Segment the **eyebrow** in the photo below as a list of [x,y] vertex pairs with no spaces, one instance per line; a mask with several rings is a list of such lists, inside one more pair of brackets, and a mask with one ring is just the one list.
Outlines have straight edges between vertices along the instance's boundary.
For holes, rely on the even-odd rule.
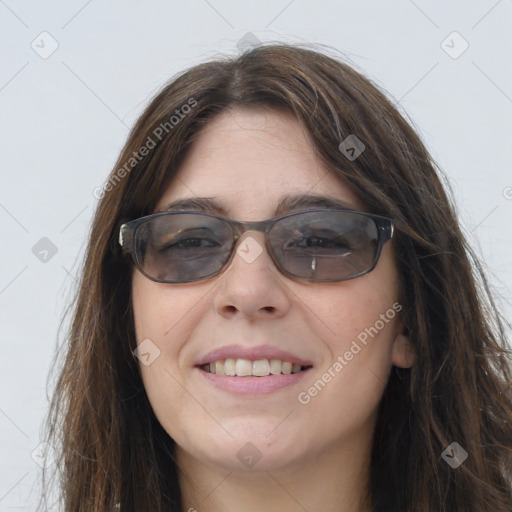
[[[292,211],[304,209],[322,208],[358,210],[353,204],[334,198],[322,195],[310,194],[301,194],[297,195],[287,195],[282,197],[275,211],[275,216],[279,216]],[[227,216],[227,211],[225,207],[213,197],[193,197],[189,198],[184,198],[173,201],[159,211],[197,211],[201,212]]]
[[291,211],[301,209],[318,208],[341,209],[345,209],[356,210],[355,205],[349,203],[338,199],[322,195],[308,194],[302,194],[298,195],[288,195],[283,197],[279,203],[275,213],[277,215],[281,215]]

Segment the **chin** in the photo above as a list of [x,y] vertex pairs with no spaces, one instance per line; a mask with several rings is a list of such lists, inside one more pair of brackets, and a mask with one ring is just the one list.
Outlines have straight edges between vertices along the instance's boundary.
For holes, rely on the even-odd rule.
[[201,431],[201,439],[198,439],[197,444],[191,445],[195,436],[188,435],[187,446],[179,444],[183,455],[187,454],[195,458],[202,463],[229,471],[267,471],[283,469],[287,466],[292,465],[304,456],[305,445],[303,437],[291,435],[290,429],[283,428],[280,433],[276,428],[277,422],[262,421],[256,422],[238,421],[240,422],[231,422],[228,426],[224,425],[226,429],[233,437],[223,431],[214,436],[203,437],[205,431]]

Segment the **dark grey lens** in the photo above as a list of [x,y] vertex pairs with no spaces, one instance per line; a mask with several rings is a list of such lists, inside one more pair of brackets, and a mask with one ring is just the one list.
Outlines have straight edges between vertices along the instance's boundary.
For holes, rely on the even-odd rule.
[[347,279],[363,273],[370,269],[375,263],[378,244],[378,228],[373,218],[352,212],[331,211],[303,213],[283,218],[273,226],[269,233],[269,238],[274,255],[283,269],[290,274],[301,278],[324,281]]
[[226,262],[229,257],[233,240],[233,233],[230,225],[217,218],[205,215],[178,214],[156,217],[141,225],[136,229],[135,242],[140,266],[144,273],[159,281],[172,282],[188,282],[205,278],[218,272]]

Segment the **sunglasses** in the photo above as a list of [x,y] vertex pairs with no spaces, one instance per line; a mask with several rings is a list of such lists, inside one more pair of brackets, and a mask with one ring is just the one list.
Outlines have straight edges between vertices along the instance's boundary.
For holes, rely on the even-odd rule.
[[207,279],[220,273],[232,259],[239,239],[245,231],[259,231],[264,233],[268,252],[276,266],[285,275],[294,279],[315,282],[331,282],[347,280],[367,274],[375,267],[385,242],[393,237],[394,223],[388,218],[358,211],[329,209],[312,209],[290,213],[264,221],[250,222],[238,221],[206,213],[186,211],[172,211],[153,214],[122,224],[119,234],[119,243],[124,253],[128,253],[136,267],[147,277],[156,282],[173,284],[186,283]]

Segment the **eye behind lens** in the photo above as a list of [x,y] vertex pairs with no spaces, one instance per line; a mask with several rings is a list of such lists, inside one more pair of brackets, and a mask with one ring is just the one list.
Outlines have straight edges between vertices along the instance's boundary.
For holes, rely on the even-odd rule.
[[170,283],[189,282],[205,278],[218,272],[222,267],[229,256],[233,239],[232,231],[229,225],[214,217],[205,215],[188,213],[188,214],[164,215],[153,218],[145,224],[140,226],[136,234],[136,244],[139,266],[148,277],[157,281]]
[[275,258],[283,269],[293,276],[314,281],[332,281],[348,279],[366,272],[374,266],[378,244],[379,231],[376,222],[368,215],[355,212],[335,211],[326,212],[305,212],[295,216],[286,217],[275,224],[269,234],[269,240]]

